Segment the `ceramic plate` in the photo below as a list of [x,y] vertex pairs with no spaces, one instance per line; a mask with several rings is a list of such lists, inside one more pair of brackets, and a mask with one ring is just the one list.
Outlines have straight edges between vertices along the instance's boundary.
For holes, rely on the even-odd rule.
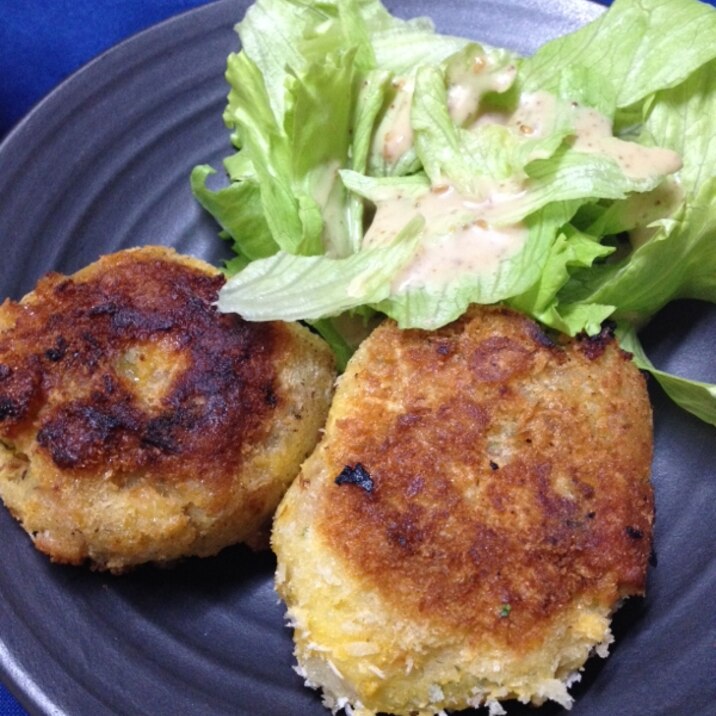
[[[226,55],[239,45],[232,25],[242,17],[246,3],[236,0],[210,4],[155,27],[114,48],[73,76],[37,107],[0,147],[0,295],[20,298],[46,270],[72,272],[106,252],[156,242],[217,262],[226,252],[213,223],[192,200],[188,179],[192,165],[208,162],[217,166],[230,147],[221,119],[227,89],[223,77]],[[0,509],[0,666],[4,680],[32,714],[77,716],[101,714],[303,716],[325,716],[320,700],[292,670],[292,641],[272,587],[273,557],[233,547],[214,559],[189,561],[172,570],[143,569],[121,578],[49,564],[4,509]],[[675,408],[655,389],[656,564],[651,571],[648,599],[630,601],[615,618],[617,640],[609,660],[592,660],[575,692],[574,716],[713,714],[715,660],[713,624],[715,508],[714,430]],[[432,14],[439,29],[529,53],[546,40],[578,26],[601,12],[600,7],[576,0],[542,3],[537,0],[419,2],[404,0],[387,4],[398,15]],[[715,381],[716,310],[684,303],[673,307],[647,332],[647,343],[661,366]],[[563,710],[551,704],[536,712],[516,704],[509,713],[550,716]]]

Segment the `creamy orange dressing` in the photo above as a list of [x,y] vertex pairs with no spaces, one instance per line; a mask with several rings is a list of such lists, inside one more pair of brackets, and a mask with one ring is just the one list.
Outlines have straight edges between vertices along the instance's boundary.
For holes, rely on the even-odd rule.
[[671,150],[657,147],[648,147],[612,136],[612,121],[594,108],[580,106],[576,103],[563,103],[553,94],[543,91],[521,95],[519,105],[513,113],[489,112],[477,116],[472,127],[493,123],[505,125],[526,138],[538,138],[549,136],[555,129],[559,121],[564,121],[563,112],[569,112],[573,138],[572,147],[575,151],[609,157],[617,163],[624,175],[632,179],[647,179],[657,175],[670,174],[680,169],[682,164],[680,156]]
[[635,250],[651,239],[659,227],[649,225],[656,221],[672,215],[682,203],[685,195],[682,186],[673,178],[669,177],[654,190],[644,193],[636,193],[630,196],[627,201],[627,223],[636,226],[629,233],[630,243]]
[[363,238],[362,247],[371,248],[390,244],[395,238],[419,212],[419,207],[414,198],[400,195],[386,202],[379,202],[376,206],[376,213],[370,225]]
[[494,110],[496,111],[480,111],[469,128],[470,129],[476,128],[483,125],[488,125],[492,124],[506,126],[510,120],[512,115],[506,111]]
[[[363,247],[387,245],[416,217],[421,216],[425,222],[420,247],[413,259],[394,280],[392,290],[396,294],[412,288],[445,285],[461,274],[482,274],[494,271],[501,262],[517,254],[523,248],[529,233],[523,224],[498,226],[497,216],[511,202],[519,201],[525,191],[518,179],[498,183],[487,178],[476,178],[476,197],[464,196],[449,184],[434,186],[418,197],[402,196],[377,204],[375,217],[363,240]],[[615,161],[626,176],[632,179],[644,179],[677,171],[682,166],[679,155],[668,149],[647,147],[613,137],[611,120],[594,109],[564,102],[549,92],[524,93],[515,111],[480,111],[480,99],[488,91],[506,92],[514,80],[516,69],[511,65],[495,72],[489,71],[485,57],[477,53],[472,63],[453,70],[448,78],[448,107],[452,120],[459,125],[468,123],[472,129],[488,123],[501,124],[522,137],[536,139],[551,136],[560,124],[571,137],[573,151],[608,157]],[[396,96],[375,137],[374,148],[388,161],[395,162],[412,146],[413,134],[409,121],[415,81],[402,78],[398,81]],[[650,234],[644,229],[633,233],[632,242],[644,241]],[[675,205],[679,203],[672,190],[669,201]],[[651,201],[658,201],[660,195],[652,194]]]
[[495,228],[483,220],[478,219],[470,223],[462,226],[448,234],[429,238],[421,245],[412,261],[398,273],[392,284],[392,292],[399,294],[414,288],[444,286],[462,275],[471,275],[478,276],[493,272],[505,260],[518,253],[524,245],[528,234],[526,227],[519,225]]
[[[649,147],[613,137],[611,120],[594,108],[580,106],[576,102],[563,103],[553,94],[543,91],[522,94],[518,108],[510,114],[498,111],[479,111],[480,100],[488,91],[505,92],[513,84],[516,74],[516,67],[511,65],[492,71],[485,57],[477,53],[465,67],[452,67],[448,76],[447,106],[452,120],[460,126],[468,122],[473,129],[489,123],[505,125],[525,138],[538,138],[550,135],[565,110],[570,112],[573,131],[572,147],[575,151],[609,157],[617,163],[624,174],[631,179],[644,179],[661,174],[670,174],[681,168],[681,159],[677,153],[665,148]],[[410,117],[415,82],[413,78],[395,78],[396,93],[394,99],[379,126],[373,141],[373,152],[381,155],[387,162],[396,163],[413,146],[413,132]]]
[[367,248],[388,244],[415,216],[422,216],[425,221],[421,246],[412,261],[399,274],[393,282],[393,291],[399,292],[408,288],[445,285],[461,273],[482,274],[493,271],[502,261],[520,251],[528,236],[527,228],[520,224],[496,227],[488,220],[502,201],[509,201],[515,194],[501,194],[498,184],[482,201],[463,196],[452,186],[446,184],[431,189],[418,198],[403,196],[378,204],[375,217],[364,238],[363,246]]
[[488,60],[481,52],[477,52],[463,67],[452,67],[448,73],[447,105],[452,121],[460,127],[476,116],[482,97],[489,92],[503,93],[509,89],[513,83],[516,76],[517,69],[514,63],[496,70],[490,67]]
[[526,138],[541,138],[552,133],[557,123],[558,111],[558,101],[556,96],[546,91],[539,91],[532,93],[525,93],[521,96],[519,106],[506,120],[505,124]]
[[[511,87],[516,76],[517,69],[514,63],[496,70],[491,67],[483,54],[477,52],[467,67],[452,70],[447,79],[449,85],[447,96],[448,111],[456,124],[461,125],[476,115],[482,96],[489,92],[505,92]],[[413,131],[410,118],[415,82],[414,77],[396,77],[393,82],[396,93],[375,134],[372,147],[374,154],[382,156],[386,161],[395,164],[413,145]]]
[[632,142],[622,140],[613,136],[611,120],[596,110],[588,107],[575,107],[574,112],[574,140],[572,147],[575,151],[591,154],[596,154],[609,157],[617,163],[624,175],[632,179],[645,179],[661,174],[669,174],[679,170],[682,165],[680,155],[668,149],[648,147]]
[[386,201],[377,203],[375,216],[363,239],[363,246],[367,248],[387,244],[412,220],[417,216],[422,216],[426,223],[426,235],[433,235],[451,232],[474,221],[481,220],[489,223],[505,204],[520,197],[520,193],[505,191],[506,184],[494,182],[485,182],[483,198],[466,197],[453,186],[447,183],[428,189],[418,197],[401,195]]
[[372,148],[374,154],[382,156],[389,163],[395,163],[413,146],[413,131],[410,119],[410,114],[415,83],[413,78],[398,77],[393,80],[393,85],[396,91],[395,96],[384,116],[374,136]]

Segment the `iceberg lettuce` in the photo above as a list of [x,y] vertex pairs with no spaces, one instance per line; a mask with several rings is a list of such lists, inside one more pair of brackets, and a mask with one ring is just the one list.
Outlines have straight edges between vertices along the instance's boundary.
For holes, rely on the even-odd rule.
[[378,0],[257,0],[237,27],[243,50],[228,57],[229,96],[224,118],[237,151],[224,161],[228,184],[215,190],[208,185],[213,168],[197,166],[190,177],[196,198],[215,217],[238,256],[226,269],[232,274],[219,298],[219,307],[253,320],[307,320],[332,344],[344,362],[352,346],[343,329],[347,317],[378,312],[392,317],[403,327],[434,329],[457,318],[472,303],[506,302],[552,328],[570,335],[598,332],[606,317],[616,319],[624,346],[659,379],[676,401],[712,423],[716,418],[716,390],[658,372],[641,350],[635,332],[670,300],[685,297],[716,301],[716,138],[712,126],[716,111],[716,10],[696,0],[617,0],[605,14],[576,32],[548,43],[527,59],[462,38],[439,35],[425,17],[407,21],[392,17]]

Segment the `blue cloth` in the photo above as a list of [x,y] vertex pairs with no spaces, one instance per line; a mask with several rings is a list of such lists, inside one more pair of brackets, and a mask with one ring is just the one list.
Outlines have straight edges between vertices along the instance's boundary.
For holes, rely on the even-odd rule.
[[207,0],[83,0],[24,0],[17,2],[2,0],[0,4],[0,139],[44,96],[63,80],[92,58],[124,39],[168,17],[200,5],[206,4]]
[[0,716],[27,716],[26,712],[14,698],[4,688],[0,688]]

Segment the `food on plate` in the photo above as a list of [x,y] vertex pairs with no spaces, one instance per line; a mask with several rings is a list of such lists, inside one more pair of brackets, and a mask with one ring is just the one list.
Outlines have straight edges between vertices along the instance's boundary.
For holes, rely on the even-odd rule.
[[59,563],[89,563],[95,568],[119,572],[145,562],[164,563],[188,555],[208,556],[237,541],[259,545],[266,523],[303,460],[316,443],[329,406],[335,373],[333,357],[322,341],[301,325],[282,323],[249,324],[237,317],[219,314],[214,304],[225,277],[210,265],[162,247],[145,247],[108,255],[71,276],[49,274],[20,302],[6,300],[0,307],[0,496],[34,541],[35,546]]
[[323,689],[325,705],[361,716],[382,713],[425,716],[487,703],[493,714],[502,712],[499,701],[514,698],[538,704],[550,698],[569,708],[568,688],[591,653],[605,656],[611,639],[610,616],[626,596],[643,594],[652,533],[653,501],[649,476],[652,446],[651,412],[643,376],[609,333],[571,339],[548,336],[535,322],[505,307],[474,307],[458,320],[434,332],[400,329],[387,320],[360,345],[338,385],[323,438],[276,511],[272,541],[278,559],[277,588],[288,607],[288,620],[294,630],[299,671],[310,686]]
[[[215,217],[236,253],[218,300],[219,310],[251,320],[307,320],[323,335],[346,370],[330,412],[326,435],[279,506],[272,536],[278,559],[277,587],[289,610],[300,668],[308,683],[323,689],[327,706],[351,713],[428,714],[487,702],[496,714],[502,699],[572,703],[567,688],[591,651],[606,652],[610,615],[623,596],[642,593],[651,536],[650,410],[639,367],[650,372],[680,406],[716,425],[716,386],[665,373],[650,364],[636,332],[674,298],[716,301],[716,150],[710,118],[716,113],[716,11],[697,0],[620,0],[585,28],[542,45],[531,57],[435,32],[430,20],[394,18],[378,0],[307,2],[256,0],[237,27],[242,49],[228,57],[229,97],[223,115],[236,151],[225,159],[226,184],[217,184],[212,166],[195,166],[191,182],[197,200]],[[360,343],[383,316],[393,319]]]
[[[196,197],[215,217],[235,247],[234,274],[220,292],[219,308],[251,320],[310,320],[333,346],[343,364],[355,346],[352,324],[373,313],[390,315],[403,328],[438,328],[457,318],[471,304],[505,303],[568,335],[597,334],[605,318],[616,320],[619,340],[680,405],[716,425],[716,387],[657,371],[641,350],[636,332],[674,298],[716,301],[716,158],[712,118],[716,113],[716,9],[696,0],[616,0],[607,12],[575,32],[545,43],[531,57],[435,32],[430,20],[394,18],[377,0],[310,2],[257,0],[237,27],[243,50],[229,56],[227,74],[230,90],[224,115],[236,151],[223,162],[229,185],[206,184],[212,167],[196,166],[191,178]],[[479,42],[480,27],[470,28]]]

